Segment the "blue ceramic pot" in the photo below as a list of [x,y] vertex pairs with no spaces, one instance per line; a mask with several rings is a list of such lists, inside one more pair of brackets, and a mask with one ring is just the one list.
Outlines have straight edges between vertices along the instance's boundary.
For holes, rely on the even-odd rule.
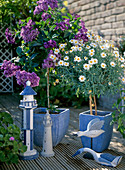
[[[95,116],[95,110],[93,110],[93,115],[90,115],[90,111],[87,111],[79,114],[79,127],[80,131],[84,131],[87,130],[87,126],[90,121],[95,118],[99,118],[100,120],[104,120],[105,123],[104,124],[102,128],[105,132],[99,136],[95,138],[91,139],[94,140],[92,142],[92,149],[96,151],[97,152],[101,152],[108,148],[109,145],[111,140],[113,129],[113,125],[110,125],[110,123],[112,120],[112,113],[108,111],[99,111],[98,109],[97,114],[99,115]],[[81,140],[84,148],[85,147],[91,148],[91,140],[90,138],[86,137],[81,137]]]
[[[61,111],[60,112],[59,114],[50,114],[52,121],[52,140],[53,146],[55,146],[62,140],[65,135],[67,130],[68,130],[70,113],[69,109],[57,109]],[[38,146],[42,146],[43,144],[43,131],[44,133],[43,119],[45,115],[45,114],[39,114],[39,112],[44,112],[46,113],[46,108],[38,108],[35,110],[34,117],[34,144]]]

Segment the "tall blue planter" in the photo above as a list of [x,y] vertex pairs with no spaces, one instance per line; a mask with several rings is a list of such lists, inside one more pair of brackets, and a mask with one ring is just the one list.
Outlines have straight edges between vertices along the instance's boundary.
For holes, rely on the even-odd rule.
[[[57,109],[61,111],[60,112],[59,114],[50,114],[52,121],[52,140],[53,146],[55,146],[62,140],[65,135],[67,130],[68,130],[69,123],[70,113],[69,109]],[[46,113],[46,108],[38,108],[35,110],[34,117],[34,144],[38,146],[43,146],[43,134],[44,128],[43,123],[43,119],[45,115],[45,114],[39,114],[39,112],[44,112]]]
[[[99,136],[95,138],[93,138],[92,147],[92,149],[96,151],[97,152],[101,152],[108,148],[109,145],[111,140],[113,129],[113,125],[110,125],[110,123],[112,119],[112,113],[108,111],[99,111],[98,109],[97,114],[99,115],[95,116],[95,112],[93,109],[93,115],[90,115],[90,111],[87,111],[79,114],[79,127],[80,131],[84,131],[87,130],[87,126],[90,121],[95,118],[99,118],[100,120],[104,120],[105,123],[104,124],[102,128],[105,132]],[[87,137],[81,137],[81,140],[84,148],[85,147],[91,148],[91,139]]]

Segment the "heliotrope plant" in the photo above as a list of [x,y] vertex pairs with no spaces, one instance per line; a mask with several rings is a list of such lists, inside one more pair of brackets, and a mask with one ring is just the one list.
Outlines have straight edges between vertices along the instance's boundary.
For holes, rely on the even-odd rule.
[[[17,82],[20,86],[22,84],[25,86],[26,81],[30,78],[32,88],[33,87],[39,84],[39,77],[41,73],[41,68],[46,68],[55,67],[55,63],[59,61],[61,56],[57,48],[60,42],[67,44],[67,48],[70,48],[71,44],[69,42],[70,39],[74,38],[79,40],[82,39],[83,43],[89,40],[86,34],[87,29],[85,28],[84,23],[78,15],[72,15],[68,13],[66,16],[62,15],[61,11],[58,7],[57,0],[39,0],[33,12],[33,18],[28,18],[25,20],[20,20],[17,25],[17,30],[12,30],[6,29],[5,33],[8,43],[14,44],[18,47],[16,51],[18,56],[12,60],[8,64],[8,61],[4,61],[2,68],[5,72],[5,75],[9,77],[13,75],[17,77]],[[55,57],[54,60],[50,57],[53,53],[52,49],[55,49],[54,53]],[[36,84],[34,80],[36,80]],[[21,66],[19,67],[16,66]]]
[[[69,85],[76,91],[77,97],[79,94],[83,94],[83,96],[88,96],[90,100],[90,112],[92,115],[92,107],[94,104],[96,112],[97,115],[96,96],[98,97],[106,92],[111,93],[117,93],[120,88],[121,88],[123,83],[125,83],[124,73],[124,69],[125,65],[124,66],[125,59],[119,55],[119,50],[112,45],[109,41],[105,40],[101,37],[95,35],[89,31],[88,30],[87,34],[89,41],[83,44],[83,40],[72,39],[69,41],[72,45],[70,50],[66,50],[68,49],[66,44],[60,44],[59,49],[55,49],[60,51],[61,55],[61,59],[56,63],[56,69],[55,67],[56,75],[56,79],[58,75],[59,80],[60,78],[60,83],[65,85]],[[55,55],[55,54],[51,54],[50,56],[54,61]]]

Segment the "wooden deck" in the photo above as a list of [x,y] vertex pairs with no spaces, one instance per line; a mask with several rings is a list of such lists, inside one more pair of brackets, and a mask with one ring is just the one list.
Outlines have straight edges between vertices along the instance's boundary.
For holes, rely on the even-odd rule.
[[[72,136],[72,132],[78,130],[78,113],[74,114],[74,110],[73,112],[71,108],[70,121],[70,123],[68,131],[61,143],[59,144],[54,148],[55,156],[50,158],[45,158],[40,156],[36,159],[35,160],[23,161],[22,160],[17,164],[8,165],[4,163],[5,164],[0,165],[0,170],[50,170],[66,170],[64,169],[73,170],[110,170],[114,169],[119,170],[125,170],[125,150],[123,149],[122,148],[122,152],[116,152],[112,145],[112,150],[107,150],[104,152],[109,153],[116,155],[122,155],[123,157],[122,161],[119,166],[116,167],[118,168],[113,168],[100,165],[93,160],[84,159],[82,154],[77,156],[74,158],[71,157],[78,149],[82,147],[81,141],[79,138],[75,137]],[[2,94],[4,95],[0,95],[0,111],[7,111],[11,114],[12,114],[14,119],[14,123],[18,126],[21,127],[21,110],[18,108],[19,104],[19,100],[13,96],[12,95],[8,95]],[[34,147],[39,151],[37,152],[41,152],[42,148],[40,147]]]

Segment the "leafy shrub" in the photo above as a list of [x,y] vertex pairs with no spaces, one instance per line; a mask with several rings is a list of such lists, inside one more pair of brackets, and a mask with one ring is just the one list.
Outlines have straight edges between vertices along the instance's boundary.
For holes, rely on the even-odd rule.
[[6,112],[1,112],[0,115],[0,162],[5,162],[9,164],[12,163],[18,163],[19,156],[18,158],[19,153],[22,153],[26,151],[27,147],[24,145],[23,144],[20,138],[20,130],[17,126],[13,124],[13,120],[11,116],[11,115]]

